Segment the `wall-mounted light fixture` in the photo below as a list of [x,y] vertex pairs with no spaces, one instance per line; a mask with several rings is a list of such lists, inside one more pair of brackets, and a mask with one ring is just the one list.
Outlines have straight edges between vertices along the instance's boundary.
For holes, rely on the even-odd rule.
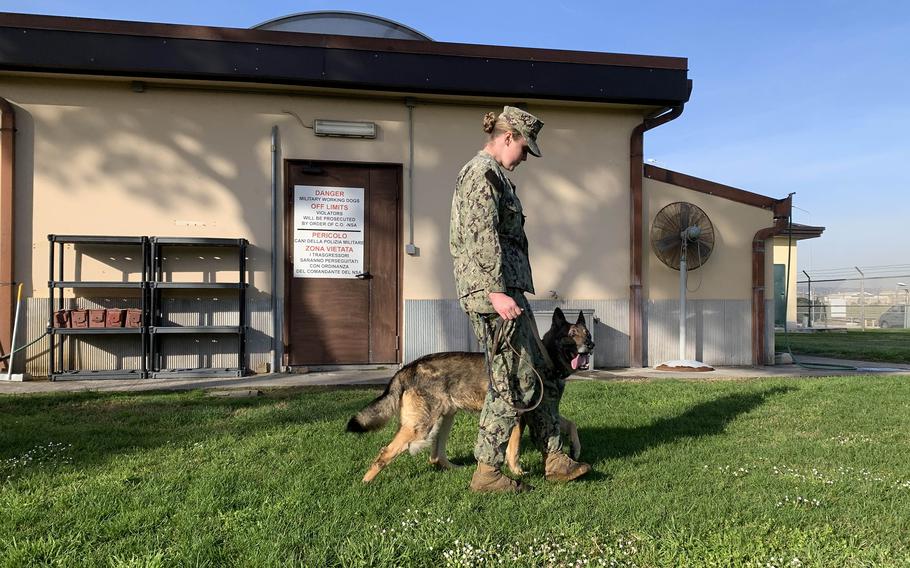
[[368,138],[372,139],[376,138],[377,132],[377,124],[370,122],[358,122],[320,119],[315,119],[313,128],[315,135],[320,136],[358,138]]

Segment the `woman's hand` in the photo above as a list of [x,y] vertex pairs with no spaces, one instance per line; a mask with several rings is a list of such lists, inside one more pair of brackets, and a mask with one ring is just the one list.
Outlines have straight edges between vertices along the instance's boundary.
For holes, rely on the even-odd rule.
[[505,293],[499,292],[494,292],[489,294],[489,298],[495,311],[505,320],[512,320],[518,318],[523,311],[517,304],[514,299]]

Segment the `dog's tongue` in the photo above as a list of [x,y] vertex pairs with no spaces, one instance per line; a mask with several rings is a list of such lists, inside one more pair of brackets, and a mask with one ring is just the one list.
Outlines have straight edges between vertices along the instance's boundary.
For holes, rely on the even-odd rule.
[[588,358],[587,354],[578,353],[572,360],[571,365],[573,370],[577,370],[578,368],[587,364]]

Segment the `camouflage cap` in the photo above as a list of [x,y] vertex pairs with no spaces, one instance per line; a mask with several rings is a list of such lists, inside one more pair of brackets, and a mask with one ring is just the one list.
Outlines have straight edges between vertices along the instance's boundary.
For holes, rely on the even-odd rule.
[[510,106],[505,106],[500,116],[526,139],[529,152],[535,156],[540,157],[541,153],[536,140],[537,136],[544,124],[542,121],[533,115],[519,108]]

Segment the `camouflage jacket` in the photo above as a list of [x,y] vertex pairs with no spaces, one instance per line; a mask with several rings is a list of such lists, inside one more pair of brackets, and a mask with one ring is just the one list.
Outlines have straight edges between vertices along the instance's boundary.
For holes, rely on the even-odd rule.
[[476,312],[489,313],[494,311],[488,297],[490,292],[505,292],[508,287],[534,293],[531,270],[528,255],[528,243],[524,230],[525,217],[514,186],[498,163],[487,152],[481,151],[463,167],[458,177],[452,203],[450,225],[450,251],[454,259],[454,272],[457,292],[463,309]]

